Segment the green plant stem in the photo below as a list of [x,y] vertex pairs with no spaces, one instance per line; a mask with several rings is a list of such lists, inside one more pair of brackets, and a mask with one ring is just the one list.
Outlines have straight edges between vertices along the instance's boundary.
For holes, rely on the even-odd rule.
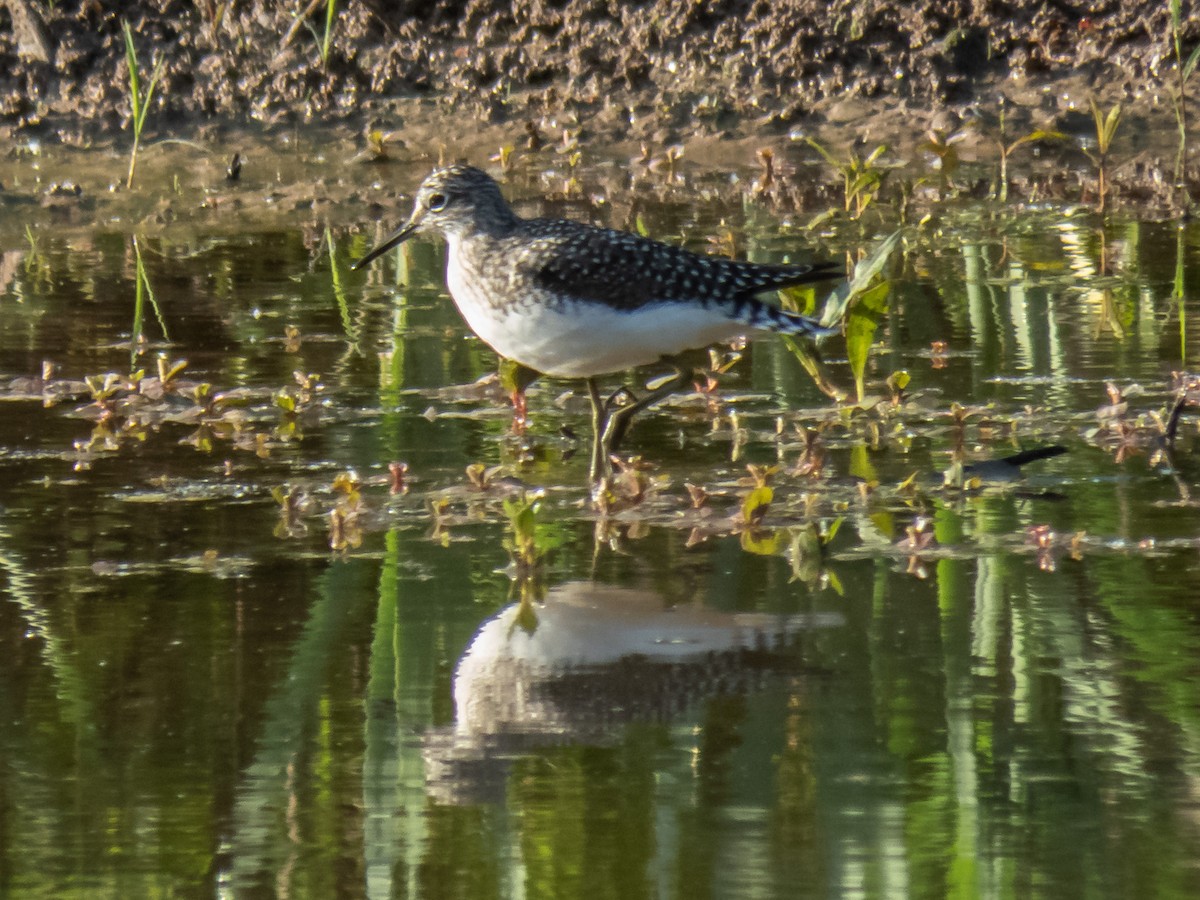
[[156,54],[150,77],[144,95],[141,90],[140,69],[133,37],[132,31],[127,21],[122,21],[123,27],[130,94],[131,120],[134,136],[126,185],[127,190],[131,188],[134,180],[142,130],[145,123],[145,118],[156,86],[161,76],[164,63],[164,59]]
[[1181,223],[1177,228],[1175,269],[1172,294],[1177,306],[1177,311],[1179,323],[1180,357],[1181,365],[1187,358],[1187,332],[1186,328],[1187,320],[1185,313],[1185,253],[1186,249],[1185,238],[1185,230]]
[[325,27],[321,47],[321,57],[322,65],[326,65],[328,61],[329,52],[336,16],[336,0],[326,0],[326,16]]
[[1007,149],[1001,139],[1000,148],[1000,169],[999,200],[1002,204],[1007,201],[1008,187],[1008,171],[1007,160],[1008,156]]
[[1182,63],[1177,59],[1178,87],[1178,93],[1176,107],[1179,136],[1179,149],[1177,155],[1175,170],[1175,180],[1178,185],[1182,181],[1187,151],[1186,94]]
[[144,265],[138,241],[136,235],[132,239],[133,247],[135,254],[135,302],[130,342],[130,374],[135,371],[141,338],[143,333],[145,292],[146,284]]
[[1098,182],[1098,210],[1102,215],[1105,211],[1108,182],[1107,175],[1107,157],[1120,122],[1122,112],[1120,103],[1115,104],[1105,115],[1093,97],[1089,103],[1096,129],[1097,146],[1095,155],[1088,153],[1097,166]]
[[136,166],[140,143],[140,136],[135,132],[133,144],[131,150],[129,167],[127,175],[126,190],[131,189],[134,181],[136,170]]

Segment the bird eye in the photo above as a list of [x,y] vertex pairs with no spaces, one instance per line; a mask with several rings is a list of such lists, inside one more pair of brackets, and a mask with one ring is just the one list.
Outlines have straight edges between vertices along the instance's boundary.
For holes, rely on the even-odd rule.
[[448,201],[447,195],[440,193],[434,193],[428,197],[426,204],[427,208],[434,213],[442,210],[446,207]]

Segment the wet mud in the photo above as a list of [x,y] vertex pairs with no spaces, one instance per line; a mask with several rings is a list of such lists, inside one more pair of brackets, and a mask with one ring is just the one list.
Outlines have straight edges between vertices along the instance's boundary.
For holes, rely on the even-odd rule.
[[[966,159],[996,156],[996,147],[1037,129],[1062,131],[1071,146],[1047,151],[1048,166],[1013,156],[1023,195],[1089,200],[1087,186],[1071,170],[1089,165],[1075,144],[1093,131],[1088,102],[1124,105],[1123,151],[1113,162],[1114,199],[1169,213],[1176,209],[1174,92],[1176,76],[1168,6],[1106,2],[833,2],[616,3],[581,0],[560,3],[386,2],[296,4],[167,0],[132,3],[4,0],[0,4],[0,135],[85,148],[122,143],[131,113],[122,24],[131,24],[143,68],[159,57],[165,65],[148,117],[146,140],[242,131],[265,133],[332,126],[345,136],[394,133],[393,148],[412,158],[471,158],[503,148],[538,149],[548,144],[629,148],[647,163],[685,148],[689,159],[725,166],[754,163],[763,148],[816,136],[838,148],[881,141],[905,157],[926,153],[930,135],[956,138],[955,153]],[[1185,13],[1181,39],[1186,52],[1200,37],[1200,21]],[[1182,180],[1198,180],[1190,160]]]

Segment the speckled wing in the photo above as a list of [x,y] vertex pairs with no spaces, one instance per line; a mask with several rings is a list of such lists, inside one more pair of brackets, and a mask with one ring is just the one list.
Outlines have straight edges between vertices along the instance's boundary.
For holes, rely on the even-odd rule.
[[621,310],[635,310],[653,304],[676,301],[728,307],[731,318],[742,318],[746,305],[758,305],[754,298],[766,291],[835,277],[833,265],[786,266],[766,265],[703,256],[629,233],[561,220],[529,220],[523,238],[524,249],[517,264],[547,293],[578,301],[594,303]]

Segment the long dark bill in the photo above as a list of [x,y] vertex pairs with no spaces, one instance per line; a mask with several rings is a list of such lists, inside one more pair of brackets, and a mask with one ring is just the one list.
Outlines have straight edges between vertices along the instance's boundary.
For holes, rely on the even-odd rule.
[[417,230],[417,225],[410,221],[396,231],[383,242],[372,249],[361,259],[352,265],[352,269],[357,270],[362,268],[386,252],[409,238]]

